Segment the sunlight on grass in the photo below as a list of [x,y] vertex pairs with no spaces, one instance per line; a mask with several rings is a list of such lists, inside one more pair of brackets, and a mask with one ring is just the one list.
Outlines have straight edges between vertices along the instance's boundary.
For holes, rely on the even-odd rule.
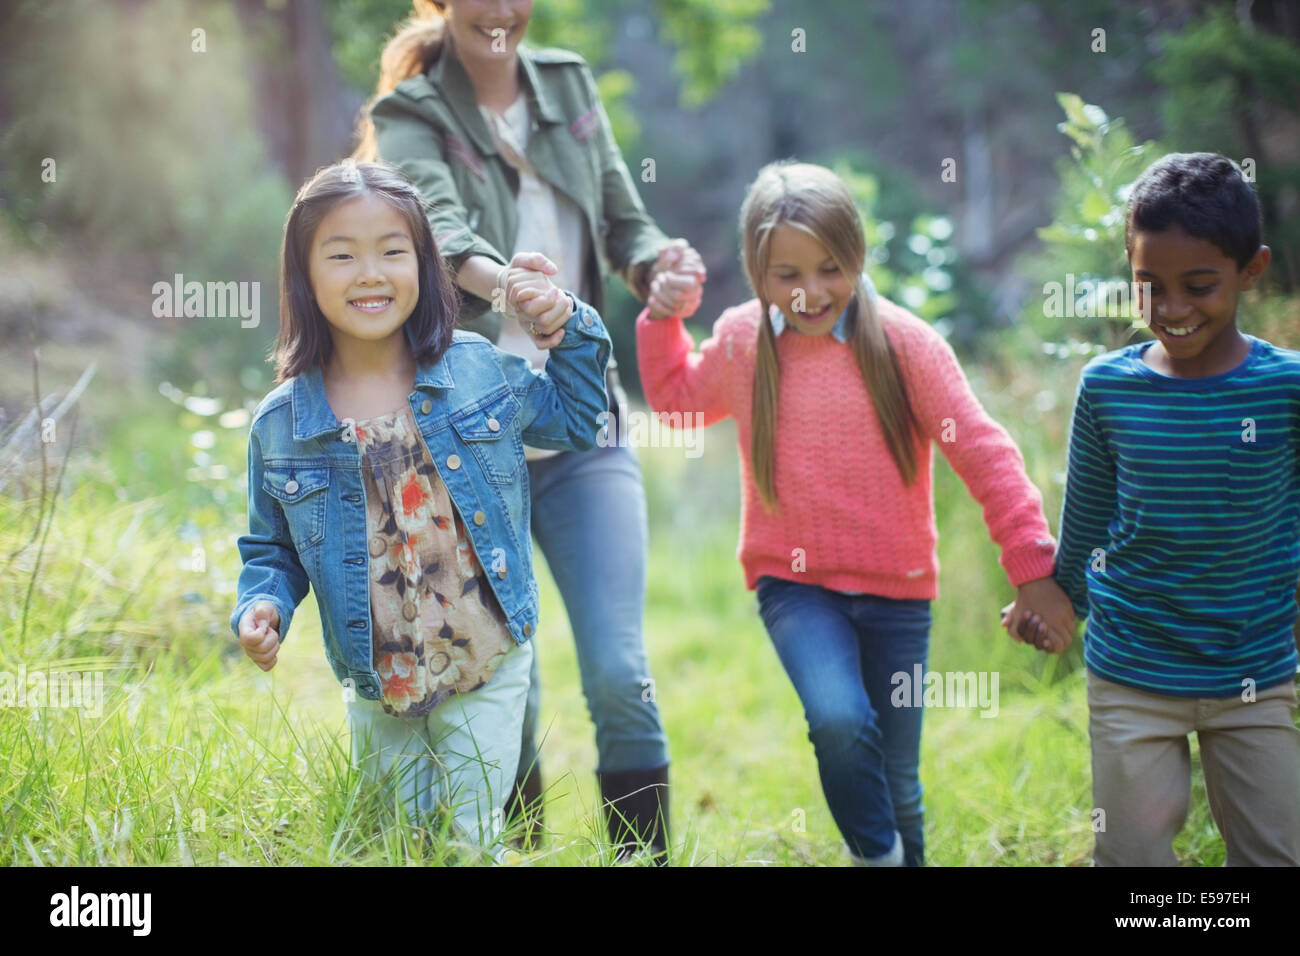
[[[381,787],[364,785],[351,765],[343,695],[323,656],[318,608],[310,595],[299,610],[274,670],[265,675],[243,656],[226,624],[239,568],[234,542],[244,523],[244,428],[219,428],[153,394],[125,396],[128,413],[100,424],[95,444],[78,442],[42,548],[38,485],[0,498],[0,584],[4,609],[0,668],[4,673],[75,672],[102,681],[102,706],[0,706],[0,862],[10,865],[473,864],[480,858],[450,842],[445,815],[428,830],[409,826]],[[673,863],[705,866],[846,865],[849,860],[823,799],[802,708],[769,643],[736,558],[738,496],[734,429],[729,422],[707,431],[702,459],[687,460],[680,449],[641,449],[652,531],[646,638],[670,745]],[[1086,705],[1078,644],[1062,659],[1048,659],[1010,641],[997,625],[997,609],[1012,596],[976,504],[941,458],[935,476],[942,572],[931,645],[930,669],[999,672],[999,710],[992,720],[973,710],[929,710],[922,749],[929,863],[940,865],[1088,865],[1091,849],[1091,804]],[[609,865],[613,860],[599,813],[592,728],[580,689],[573,641],[555,585],[540,563],[543,764],[548,835],[541,848],[508,857],[516,865]],[[1018,429],[1031,473],[1045,491],[1053,527],[1072,372],[1056,375],[1060,402],[1044,422]],[[1175,849],[1189,862],[1216,866],[1224,858],[1195,765],[1192,816]],[[1046,389],[1047,374],[1030,381],[973,378],[995,416],[1007,421],[1025,392]],[[201,461],[188,437],[205,428]],[[25,596],[40,558],[30,604]]]

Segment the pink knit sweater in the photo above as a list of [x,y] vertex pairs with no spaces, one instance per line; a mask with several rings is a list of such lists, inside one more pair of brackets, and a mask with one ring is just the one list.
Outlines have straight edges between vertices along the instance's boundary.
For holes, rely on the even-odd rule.
[[938,445],[982,508],[984,520],[1001,551],[1000,562],[1013,587],[1052,574],[1055,544],[1043,513],[1041,495],[1027,477],[1020,452],[1008,433],[988,416],[974,396],[949,344],[923,320],[880,296],[875,304],[903,370],[907,391],[925,439],[917,446],[918,475],[911,487],[904,487],[850,348],[830,335],[810,336],[789,328],[776,339],[781,374],[776,431],[775,483],[779,514],[766,512],[754,483],[750,461],[752,391],[760,313],[757,298],[724,312],[697,353],[681,319],[652,320],[644,309],[637,321],[638,360],[643,387],[653,409],[663,412],[702,413],[706,426],[733,415],[737,420],[742,484],[742,513],[738,554],[750,590],[762,575],[898,599],[938,597],[937,530],[933,506],[931,441]]

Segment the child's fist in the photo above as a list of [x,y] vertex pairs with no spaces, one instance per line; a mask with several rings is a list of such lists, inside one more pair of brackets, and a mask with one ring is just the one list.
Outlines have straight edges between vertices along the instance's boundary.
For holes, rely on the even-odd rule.
[[279,630],[280,624],[280,617],[274,605],[266,601],[257,601],[242,616],[239,625],[239,640],[246,654],[264,671],[268,671],[275,666],[280,640]]

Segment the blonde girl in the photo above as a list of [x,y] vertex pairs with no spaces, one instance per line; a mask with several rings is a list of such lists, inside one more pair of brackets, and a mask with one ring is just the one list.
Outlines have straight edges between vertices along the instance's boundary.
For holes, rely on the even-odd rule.
[[[1050,621],[1065,599],[1051,579],[1054,546],[1036,489],[1010,436],[982,410],[947,342],[926,322],[877,294],[863,270],[866,256],[863,226],[850,192],[833,172],[815,165],[784,162],[762,168],[743,203],[740,219],[743,265],[756,298],[725,311],[697,352],[677,310],[643,311],[637,322],[638,357],[647,399],[660,412],[702,412],[706,424],[735,417],[741,463],[742,507],[739,558],[772,642],[803,704],[827,802],[855,864],[920,866],[924,860],[922,789],[918,772],[922,710],[919,695],[898,692],[927,667],[931,602],[937,595],[937,532],[932,501],[932,442],[940,449],[980,504],[1021,610],[1032,608]],[[667,277],[662,284],[669,298],[676,292]]]

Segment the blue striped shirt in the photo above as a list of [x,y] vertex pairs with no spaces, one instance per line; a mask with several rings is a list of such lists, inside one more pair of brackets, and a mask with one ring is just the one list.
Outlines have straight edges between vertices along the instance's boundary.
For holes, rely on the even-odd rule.
[[1293,680],[1298,659],[1292,629],[1297,613],[1295,594],[1300,568],[1300,486],[1296,451],[1300,436],[1300,354],[1247,335],[1251,350],[1243,364],[1223,374],[1198,379],[1168,378],[1141,361],[1149,341],[1096,358],[1083,369],[1071,424],[1068,472],[1055,574],[1080,616],[1088,615],[1083,652],[1088,669],[1107,680],[1156,693],[1192,697],[1227,697]]

